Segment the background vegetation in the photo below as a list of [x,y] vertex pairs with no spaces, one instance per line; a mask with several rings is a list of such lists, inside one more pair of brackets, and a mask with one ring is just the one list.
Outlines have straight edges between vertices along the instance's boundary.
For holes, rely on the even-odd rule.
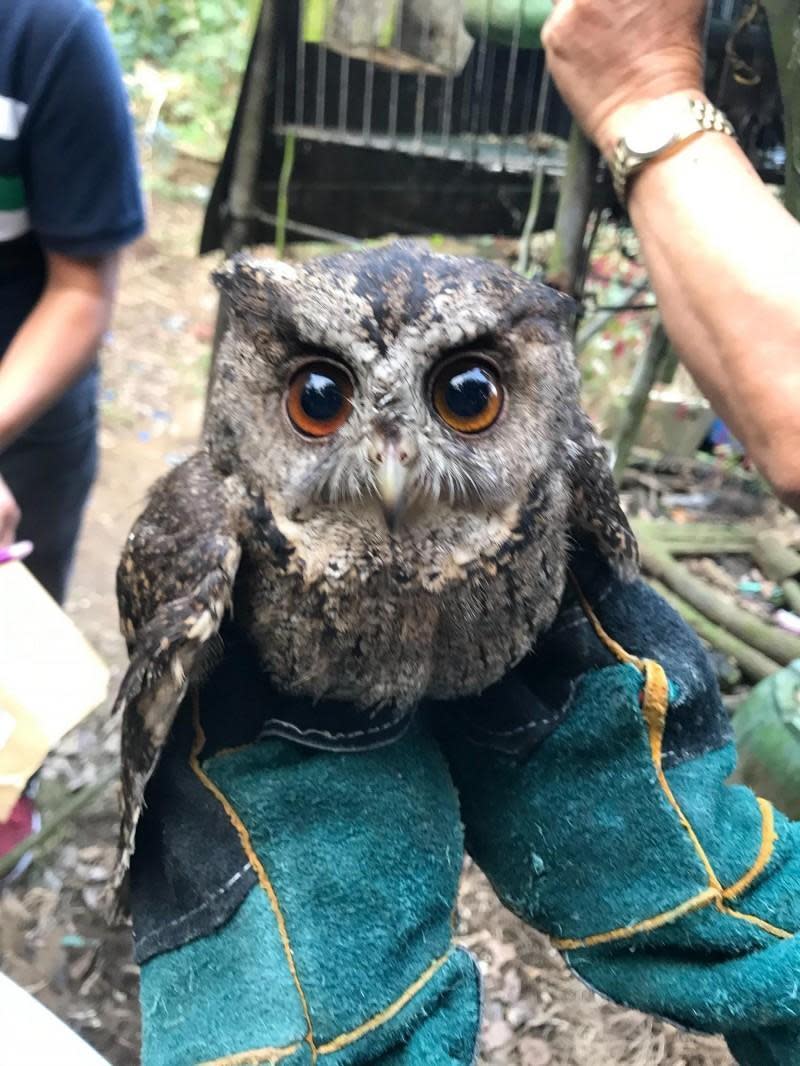
[[241,76],[247,60],[253,24],[259,7],[257,0],[97,0],[109,26],[126,76],[134,107],[147,136],[156,140],[177,141],[182,149],[211,160],[221,157],[238,94]]

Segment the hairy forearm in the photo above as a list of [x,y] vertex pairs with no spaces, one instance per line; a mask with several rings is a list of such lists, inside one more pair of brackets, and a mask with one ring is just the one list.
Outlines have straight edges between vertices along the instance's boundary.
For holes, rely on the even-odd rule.
[[20,328],[0,362],[0,452],[4,449],[41,414],[48,409],[91,362],[110,319],[116,273],[116,261],[110,259],[98,264],[56,263],[42,297]]
[[[647,165],[633,182],[628,201],[667,330],[684,361],[719,412],[741,438],[756,463],[786,501],[800,510],[800,257],[800,227],[765,188],[734,141],[720,134],[706,132],[667,157]],[[628,135],[631,121],[654,101],[670,96],[701,96],[703,86],[701,32],[706,10],[706,0],[554,0],[554,10],[542,34],[550,68],[562,95],[585,130],[608,158],[620,137]]]
[[705,134],[676,154],[645,169],[633,184],[629,205],[667,330],[683,359],[714,406],[749,449],[752,458],[787,501],[796,504],[800,490],[800,228],[764,186],[737,145],[727,137]]

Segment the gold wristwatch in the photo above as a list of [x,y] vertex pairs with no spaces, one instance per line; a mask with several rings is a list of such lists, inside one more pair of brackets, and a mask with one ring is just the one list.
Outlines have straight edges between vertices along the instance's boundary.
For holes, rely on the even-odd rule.
[[684,99],[671,97],[646,105],[633,121],[631,127],[617,143],[609,164],[615,191],[620,201],[624,204],[631,179],[651,162],[666,156],[704,132],[717,132],[731,136],[735,135],[732,125],[724,114],[708,101],[698,97],[688,96]]

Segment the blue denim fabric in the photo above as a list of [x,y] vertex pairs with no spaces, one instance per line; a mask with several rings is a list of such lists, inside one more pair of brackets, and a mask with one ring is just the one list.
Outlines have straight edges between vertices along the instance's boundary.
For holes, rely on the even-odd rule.
[[59,603],[63,602],[85,505],[97,472],[97,397],[99,372],[96,365],[63,395],[59,401],[0,455],[0,472],[20,506],[22,516],[17,539],[30,539],[34,544],[34,552],[25,563],[37,579]]

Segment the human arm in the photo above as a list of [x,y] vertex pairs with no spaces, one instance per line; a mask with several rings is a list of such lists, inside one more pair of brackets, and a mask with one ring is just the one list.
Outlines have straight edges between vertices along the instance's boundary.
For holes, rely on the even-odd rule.
[[0,452],[5,448],[60,396],[91,362],[110,320],[114,296],[119,258],[116,253],[81,260],[53,252],[48,254],[48,280],[40,300],[15,335],[0,364]]
[[[47,410],[92,361],[110,320],[114,296],[119,256],[115,253],[91,258],[78,259],[52,252],[47,255],[48,279],[41,297],[14,337],[0,363],[0,454],[42,413]],[[6,483],[0,477],[0,547],[11,544],[20,518],[20,510]]]
[[35,29],[52,44],[42,57],[30,56],[40,64],[19,136],[21,176],[30,228],[45,253],[47,280],[40,298],[18,330],[0,364],[0,450],[59,397],[91,362],[109,323],[115,291],[119,250],[142,234],[144,218],[132,124],[120,70],[100,13],[89,5],[75,5],[76,15],[65,27],[62,14],[43,8]]
[[[786,503],[800,507],[800,412],[796,404],[800,380],[800,227],[765,187],[736,143],[721,134],[704,134],[671,155],[648,165],[632,182],[627,206],[639,238],[666,329],[685,363],[715,407],[747,447],[753,459]],[[551,69],[561,93],[590,137],[607,156],[634,116],[650,102],[673,94],[702,96],[702,64],[699,29],[705,3],[694,0],[655,5],[643,0],[559,0],[542,36]]]

